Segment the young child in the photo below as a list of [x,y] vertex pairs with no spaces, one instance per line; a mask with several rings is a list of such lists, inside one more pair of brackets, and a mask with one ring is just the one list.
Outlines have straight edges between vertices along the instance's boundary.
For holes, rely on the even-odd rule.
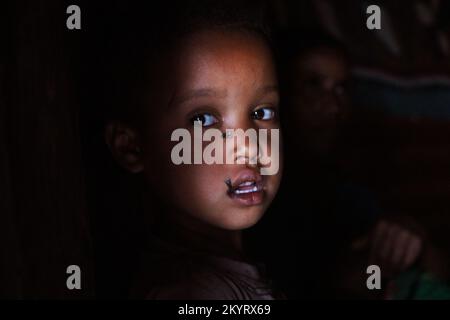
[[[153,5],[144,20],[129,15],[127,22],[134,23],[139,40],[124,49],[125,53],[117,63],[117,81],[124,85],[111,90],[112,109],[105,133],[106,141],[115,160],[129,172],[143,177],[146,187],[144,196],[150,220],[149,245],[144,251],[141,268],[132,291],[132,297],[152,299],[274,299],[274,294],[260,267],[250,262],[244,251],[241,231],[256,224],[272,201],[280,183],[281,169],[274,175],[261,175],[262,162],[253,163],[249,160],[260,152],[248,143],[244,145],[244,164],[174,164],[171,158],[172,149],[177,143],[170,138],[175,129],[185,128],[194,135],[194,124],[201,123],[203,129],[215,128],[223,132],[223,144],[228,140],[227,129],[279,129],[278,113],[279,99],[276,73],[266,32],[260,21],[260,11],[250,4],[209,1],[188,2],[165,9]],[[226,150],[235,158],[239,157],[236,149]],[[133,7],[133,13],[140,12],[142,8]],[[130,34],[129,40],[137,35]]]
[[[358,131],[348,126],[358,118],[353,119],[355,111],[351,104],[350,63],[342,45],[322,33],[310,30],[306,33],[293,30],[279,37],[280,70],[284,102],[283,112],[286,137],[285,177],[275,204],[270,209],[278,210],[276,215],[269,215],[271,230],[279,229],[285,231],[278,239],[270,241],[277,252],[272,254],[264,245],[267,263],[280,271],[275,273],[288,298],[355,298],[359,299],[390,298],[429,298],[448,297],[448,290],[443,280],[448,279],[448,259],[444,251],[431,241],[424,227],[406,213],[384,212],[374,194],[350,179],[339,166],[339,154],[353,148],[344,142],[352,141],[346,130],[355,135]],[[382,290],[368,290],[366,268],[373,263],[381,268]],[[264,226],[265,220],[258,227]]]

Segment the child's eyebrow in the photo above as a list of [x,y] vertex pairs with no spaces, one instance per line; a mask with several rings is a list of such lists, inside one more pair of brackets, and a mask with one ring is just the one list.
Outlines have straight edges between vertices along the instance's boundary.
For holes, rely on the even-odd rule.
[[[174,94],[169,104],[172,107],[193,99],[198,98],[205,97],[226,98],[227,94],[226,90],[221,90],[213,88],[202,88],[200,89],[195,89],[189,90],[180,95]],[[257,95],[263,95],[271,93],[278,93],[279,89],[277,85],[269,85],[258,88],[256,92]]]
[[174,95],[170,105],[177,105],[182,103],[196,98],[205,97],[211,97],[222,98],[226,97],[227,94],[225,90],[220,90],[212,88],[200,88],[202,89],[197,89],[189,90],[185,92],[181,95],[180,96]]

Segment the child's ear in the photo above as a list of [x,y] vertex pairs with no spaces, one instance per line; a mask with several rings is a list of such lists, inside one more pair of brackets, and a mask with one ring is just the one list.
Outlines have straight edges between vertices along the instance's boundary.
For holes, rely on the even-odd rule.
[[111,122],[106,125],[105,132],[105,139],[113,156],[120,165],[129,171],[133,173],[141,172],[144,168],[143,156],[138,134],[134,129],[120,122]]

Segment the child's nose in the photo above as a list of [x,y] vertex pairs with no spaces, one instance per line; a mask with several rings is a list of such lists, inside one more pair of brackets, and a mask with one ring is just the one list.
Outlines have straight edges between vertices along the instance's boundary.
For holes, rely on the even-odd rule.
[[245,142],[237,145],[235,155],[237,165],[238,164],[244,164],[252,166],[257,166],[259,161],[258,150],[258,145],[257,132],[256,135],[256,139],[250,138],[252,139],[245,139]]
[[234,164],[246,164],[252,166],[257,166],[259,161],[259,146],[258,131],[254,126],[250,124],[246,124],[245,126],[237,127],[232,129],[228,129],[228,134],[226,134],[226,140],[227,156],[232,159]]

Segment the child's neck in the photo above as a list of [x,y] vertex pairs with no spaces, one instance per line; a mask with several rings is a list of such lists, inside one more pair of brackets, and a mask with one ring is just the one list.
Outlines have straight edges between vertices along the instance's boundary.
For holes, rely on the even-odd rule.
[[166,215],[167,219],[159,222],[156,231],[161,238],[192,250],[214,255],[227,257],[238,260],[246,260],[243,250],[242,237],[242,232],[239,230],[233,231],[220,229],[220,228],[208,225],[200,221],[182,214],[176,215]]

